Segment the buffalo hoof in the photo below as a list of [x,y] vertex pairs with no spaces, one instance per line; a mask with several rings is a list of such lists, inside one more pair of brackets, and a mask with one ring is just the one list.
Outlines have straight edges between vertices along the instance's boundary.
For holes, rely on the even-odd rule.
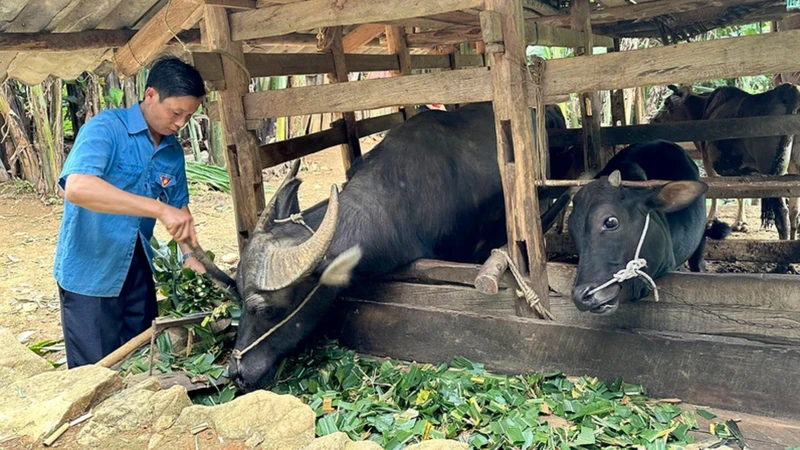
[[771,273],[780,274],[789,274],[796,275],[800,274],[800,270],[795,265],[791,264],[778,264],[775,269],[772,270]]
[[730,229],[734,232],[739,232],[744,233],[748,232],[748,226],[746,222],[736,222]]

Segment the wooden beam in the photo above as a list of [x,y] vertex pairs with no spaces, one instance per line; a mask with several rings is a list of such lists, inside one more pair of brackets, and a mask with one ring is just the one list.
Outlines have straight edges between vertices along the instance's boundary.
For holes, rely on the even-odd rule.
[[256,9],[256,0],[202,0],[203,4],[211,6],[219,6],[224,7],[229,9],[246,10]]
[[[580,92],[579,97],[579,103],[581,112],[582,140],[584,155],[584,163],[583,167],[585,171],[599,171],[606,163],[600,142],[601,99],[598,92]],[[584,40],[574,48],[575,56],[592,55],[594,46],[589,17],[591,7],[588,0],[574,0],[570,5],[571,28],[582,35]]]
[[117,71],[124,76],[131,76],[135,74],[144,66],[152,61],[175,35],[181,31],[193,27],[198,21],[202,14],[202,4],[196,0],[172,0],[162,8],[123,46],[118,49],[113,58]]
[[257,141],[255,135],[247,130],[242,100],[242,95],[249,91],[249,78],[241,68],[244,63],[243,44],[231,41],[227,9],[216,6],[204,6],[204,23],[209,51],[221,51],[225,56],[222,61],[226,89],[219,92],[218,107],[226,141],[227,161],[227,168],[231,181],[239,249],[242,250],[255,228],[258,218],[265,205],[263,179],[261,173]]
[[[41,52],[64,52],[94,49],[117,48],[124,46],[137,32],[133,30],[86,30],[86,31],[63,33],[0,33],[0,52],[34,51]],[[178,33],[179,40],[186,44],[196,44],[200,42],[200,33],[196,30],[186,30]]]
[[352,53],[363,45],[373,40],[384,32],[385,26],[381,24],[363,24],[346,34],[343,38],[344,53]]
[[509,374],[528,373],[532,371],[561,372],[578,376],[587,374],[610,382],[621,376],[627,383],[646,385],[649,396],[665,398],[689,398],[700,404],[784,418],[800,418],[800,403],[785,400],[795,397],[800,388],[800,350],[793,346],[770,345],[729,338],[669,334],[643,330],[631,332],[575,326],[520,317],[449,311],[434,307],[411,306],[360,300],[342,299],[333,311],[325,333],[356,351],[380,357],[388,357],[436,364],[449,362],[457,355],[486,364],[487,369]]
[[451,103],[466,103],[490,101],[492,96],[489,71],[484,68],[477,68],[382,79],[356,81],[341,85],[311,86],[251,93],[243,95],[247,119],[256,119],[328,112],[341,112],[374,109],[404,104]]
[[[705,256],[706,260],[736,262],[740,261],[753,262],[790,264],[800,262],[800,241],[777,241],[729,240],[717,241],[708,239],[706,243]],[[547,233],[546,238],[546,245],[548,253],[577,255],[577,250],[569,234]]]
[[[754,176],[701,178],[709,187],[705,198],[756,198],[779,197],[800,197],[800,175],[786,175],[784,176]],[[554,187],[581,186],[588,184],[594,180],[545,180],[541,185]],[[672,180],[628,181],[623,180],[621,185],[633,187],[655,187],[663,185]]]
[[[527,67],[525,49],[525,29],[523,20],[521,0],[486,0],[486,11],[481,13],[481,22],[486,50],[491,61],[494,113],[497,144],[497,155],[503,186],[505,202],[509,255],[520,272],[527,275],[525,282],[529,282],[537,298],[530,300],[523,298],[517,302],[517,314],[524,317],[546,317],[549,306],[549,293],[546,269],[546,259],[536,184],[545,178],[545,171],[547,154],[544,103],[540,82],[544,71],[543,60],[537,60],[531,71]],[[533,109],[529,109],[528,103],[519,101],[529,96],[529,90],[532,95]]]
[[[781,54],[800,54],[800,29],[766,34],[690,43],[598,55],[549,60],[544,80],[546,96],[646,86],[686,83],[711,79],[737,77],[795,71],[800,70],[800,58],[775,58],[773,52],[768,52],[763,49],[779,49]],[[585,73],[592,73],[588,78]]]
[[[355,123],[356,121],[354,112],[349,111],[340,114],[343,121],[345,136],[345,142],[341,144],[340,148],[345,172],[347,174],[354,161],[362,155]],[[333,60],[334,71],[329,75],[329,79],[333,82],[338,83],[345,83],[349,81],[343,44],[342,26],[338,26],[334,28],[334,35],[331,47],[331,52]]]
[[351,0],[340,3],[332,3],[328,0],[309,0],[297,3],[260,8],[255,10],[236,13],[231,15],[232,38],[238,41],[247,39],[282,35],[299,31],[323,27],[371,23],[385,21],[406,19],[482,7],[484,0],[427,0],[423,2],[412,0],[398,0],[391,2],[376,2],[372,0]]
[[[477,42],[481,40],[481,31],[479,26],[454,26],[442,29],[411,34],[407,36],[408,46],[414,48],[431,47],[440,45],[457,44],[465,42]],[[525,27],[526,44],[533,45],[568,47],[582,46],[585,40],[584,33],[567,28],[554,27],[533,21],[526,21]],[[613,38],[593,34],[594,45],[599,47],[613,48]]]
[[[618,145],[648,142],[657,139],[662,139],[674,142],[701,141],[713,141],[731,139],[793,135],[800,134],[800,115],[784,115],[780,116],[760,116],[730,119],[703,120],[626,126],[622,127],[601,127],[601,144],[606,145]],[[580,142],[579,129],[569,129],[549,132],[550,145],[558,146],[575,145]]]
[[[297,159],[346,142],[346,135],[341,121],[332,122],[330,129],[291,139],[260,146],[262,168],[269,168],[279,164]],[[394,113],[361,120],[356,122],[356,132],[359,137],[365,137],[375,133],[387,130],[403,123],[405,116],[401,113]]]
[[[397,57],[399,66],[399,70],[389,72],[394,77],[411,75],[411,60],[406,41],[406,33],[404,27],[400,26],[389,25],[385,27],[385,32],[387,43],[387,48],[389,53]],[[408,117],[415,113],[415,108],[414,104],[406,104],[402,106]],[[399,107],[394,107],[395,111],[399,111]]]
[[[289,75],[307,75],[329,73],[335,69],[331,53],[272,54],[264,53],[245,53],[245,64],[252,77],[282,76]],[[399,70],[399,59],[394,55],[345,54],[345,65],[349,72],[367,72],[393,70]],[[222,73],[222,54],[210,52],[193,52],[194,63],[205,81],[224,89]],[[430,69],[451,69],[451,58],[447,55],[410,55],[411,70]],[[485,65],[482,55],[460,55],[454,55],[455,68],[481,67]]]

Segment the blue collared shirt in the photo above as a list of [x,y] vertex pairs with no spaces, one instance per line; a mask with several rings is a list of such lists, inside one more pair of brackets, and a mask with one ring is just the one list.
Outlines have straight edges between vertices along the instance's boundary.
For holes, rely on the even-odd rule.
[[[156,149],[139,105],[135,104],[128,109],[112,109],[103,111],[81,127],[61,173],[59,183],[65,189],[68,175],[77,173],[97,176],[116,187],[136,195],[149,197],[179,208],[188,204],[189,199],[183,151],[174,136],[164,136]],[[120,295],[134,253],[136,241],[140,237],[152,269],[152,251],[149,241],[153,234],[155,219],[135,216],[94,212],[71,203],[65,199],[63,216],[59,234],[54,267],[54,277],[64,290],[88,296],[112,297]]]

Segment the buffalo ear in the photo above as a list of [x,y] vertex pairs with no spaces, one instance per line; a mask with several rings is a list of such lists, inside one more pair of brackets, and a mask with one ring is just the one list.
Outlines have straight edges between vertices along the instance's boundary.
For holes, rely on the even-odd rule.
[[708,186],[705,182],[686,180],[671,182],[658,188],[651,193],[647,199],[647,206],[653,209],[668,213],[680,210],[688,206],[708,190]]
[[320,279],[320,284],[341,287],[349,284],[351,280],[353,270],[362,258],[362,249],[357,245],[339,254],[324,271]]
[[298,191],[302,181],[301,179],[295,178],[288,181],[284,187],[280,191],[275,194],[275,219],[284,219],[288,218],[293,214],[300,213],[299,201],[298,196]]

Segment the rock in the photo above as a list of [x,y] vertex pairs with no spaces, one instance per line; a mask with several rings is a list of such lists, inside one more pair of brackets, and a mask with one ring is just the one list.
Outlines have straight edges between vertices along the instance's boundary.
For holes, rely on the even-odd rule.
[[239,255],[234,253],[230,253],[223,255],[222,260],[224,263],[232,265],[239,261]]
[[62,423],[79,417],[92,405],[96,404],[122,388],[122,381],[115,371],[94,365],[88,365],[64,371],[46,372],[11,384],[0,389],[0,426],[4,433],[16,436],[26,436],[34,440],[42,439],[57,429]]
[[348,435],[342,432],[338,432],[315,439],[303,450],[382,450],[382,447],[376,443],[371,441],[361,441],[355,442],[350,439]]
[[406,447],[406,450],[467,450],[469,445],[454,440],[432,439],[433,440],[428,440]]
[[183,433],[197,425],[205,423],[225,440],[247,441],[248,444],[259,445],[255,443],[261,441],[258,448],[262,450],[301,450],[311,443],[315,434],[315,413],[298,399],[290,395],[279,395],[269,391],[259,390],[239,397],[225,404],[212,407],[197,405],[185,408],[172,429]]
[[[119,444],[115,437],[128,431],[139,430],[151,430],[157,432],[165,430],[173,425],[183,409],[192,404],[185,388],[181,386],[174,386],[166,390],[160,390],[159,380],[155,378],[149,378],[134,386],[118,393],[105,401],[94,409],[92,418],[82,430],[77,434],[77,442],[84,448],[93,447],[110,448],[115,444]],[[151,440],[149,433],[141,438]]]
[[18,341],[11,331],[5,328],[0,328],[0,346],[3,350],[0,353],[0,389],[15,382],[24,380],[44,372],[49,372],[54,370],[53,366],[44,359],[40,357]]

